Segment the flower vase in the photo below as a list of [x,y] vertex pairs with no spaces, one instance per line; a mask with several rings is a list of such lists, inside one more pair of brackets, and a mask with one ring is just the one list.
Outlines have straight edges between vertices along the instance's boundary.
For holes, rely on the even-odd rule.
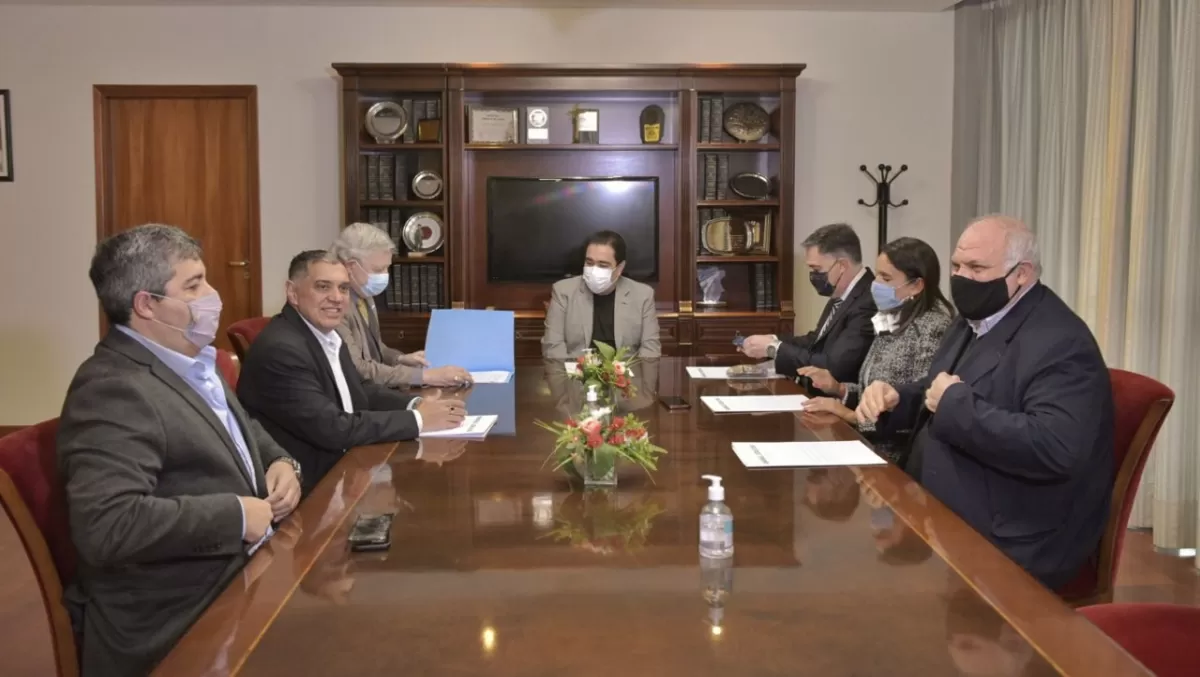
[[611,488],[617,485],[617,475],[616,468],[617,454],[612,452],[593,450],[586,453],[581,460],[576,463],[576,469],[584,483],[585,489],[596,488]]

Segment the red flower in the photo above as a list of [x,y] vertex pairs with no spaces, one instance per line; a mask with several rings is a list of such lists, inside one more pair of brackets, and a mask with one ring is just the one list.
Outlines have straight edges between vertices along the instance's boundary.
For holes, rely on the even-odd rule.
[[568,418],[565,423],[566,426],[570,428],[574,428],[578,425],[576,421],[572,418]]
[[621,433],[617,433],[612,435],[610,439],[610,443],[614,445],[623,445],[626,441],[625,436]]
[[586,360],[586,355],[581,355],[577,360],[577,364],[581,366],[585,364]]
[[621,389],[625,389],[629,386],[629,382],[627,378],[623,375],[618,375],[614,382],[615,386]]
[[603,438],[597,433],[592,433],[588,435],[587,442],[588,446],[592,448],[597,448],[603,444],[604,442]]
[[625,425],[625,421],[623,417],[618,416],[613,418],[612,423],[612,429],[619,429]]
[[591,419],[584,422],[581,427],[584,432],[589,435],[598,435],[601,431],[601,422],[595,419]]
[[640,427],[636,427],[638,428],[633,428],[627,431],[627,433],[631,439],[635,440],[639,440],[646,436],[646,432],[644,428]]

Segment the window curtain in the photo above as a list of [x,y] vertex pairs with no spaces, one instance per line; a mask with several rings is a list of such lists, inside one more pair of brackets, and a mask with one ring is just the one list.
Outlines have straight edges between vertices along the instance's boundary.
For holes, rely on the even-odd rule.
[[1109,364],[1151,376],[1175,390],[1176,402],[1149,458],[1129,526],[1152,528],[1155,546],[1164,551],[1194,556],[1200,522],[1200,269],[1200,0],[969,0],[956,7],[955,93],[952,209],[955,237],[972,217],[1001,211],[1024,219],[1037,233],[1043,254],[1044,278],[1092,328]]

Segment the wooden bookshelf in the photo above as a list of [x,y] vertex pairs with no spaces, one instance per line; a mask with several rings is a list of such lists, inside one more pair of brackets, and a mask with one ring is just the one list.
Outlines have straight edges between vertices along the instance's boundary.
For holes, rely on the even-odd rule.
[[[344,221],[371,221],[391,232],[400,247],[392,269],[392,288],[377,300],[385,343],[407,351],[423,348],[430,312],[435,307],[507,309],[517,312],[516,343],[519,356],[538,356],[550,284],[495,284],[487,280],[486,181],[489,176],[651,176],[659,178],[658,280],[644,280],[655,288],[666,355],[707,355],[733,352],[732,336],[792,331],[793,238],[796,84],[804,65],[698,65],[598,66],[426,64],[332,64],[342,80],[342,114]],[[547,105],[551,112],[550,144],[468,144],[467,109],[474,104],[513,107]],[[742,218],[770,218],[770,238],[765,252],[725,257],[701,249],[701,219],[716,213]],[[363,129],[365,110],[378,101],[395,101],[441,121],[439,139],[423,142],[402,138],[391,144],[378,144]],[[739,143],[712,121],[713,98],[729,106],[742,101],[756,102],[771,115],[771,132],[758,142]],[[742,171],[768,176],[774,191],[766,200],[745,200],[726,189],[706,196],[705,163],[708,155],[721,157],[729,178]],[[426,257],[408,257],[398,233],[404,222],[418,211],[437,214],[446,228],[446,244]],[[601,110],[600,144],[571,144],[570,123],[562,119],[573,105]],[[713,265],[725,271],[723,306],[702,308],[697,269]],[[640,144],[638,112],[651,102],[665,110],[664,138],[657,144]],[[428,169],[443,178],[443,192],[433,200],[418,200],[409,186],[412,175]]]

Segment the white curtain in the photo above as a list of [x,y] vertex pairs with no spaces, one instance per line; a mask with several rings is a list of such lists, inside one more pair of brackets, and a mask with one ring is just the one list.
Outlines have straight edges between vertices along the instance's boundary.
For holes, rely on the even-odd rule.
[[1110,365],[1153,376],[1175,390],[1177,400],[1148,462],[1130,524],[1153,529],[1156,548],[1186,552],[1200,541],[1200,288],[1200,0],[973,0],[956,8],[955,96],[953,218],[957,230],[977,215],[1001,211],[1025,219],[1037,233],[1043,250],[1044,279],[1090,324]]

